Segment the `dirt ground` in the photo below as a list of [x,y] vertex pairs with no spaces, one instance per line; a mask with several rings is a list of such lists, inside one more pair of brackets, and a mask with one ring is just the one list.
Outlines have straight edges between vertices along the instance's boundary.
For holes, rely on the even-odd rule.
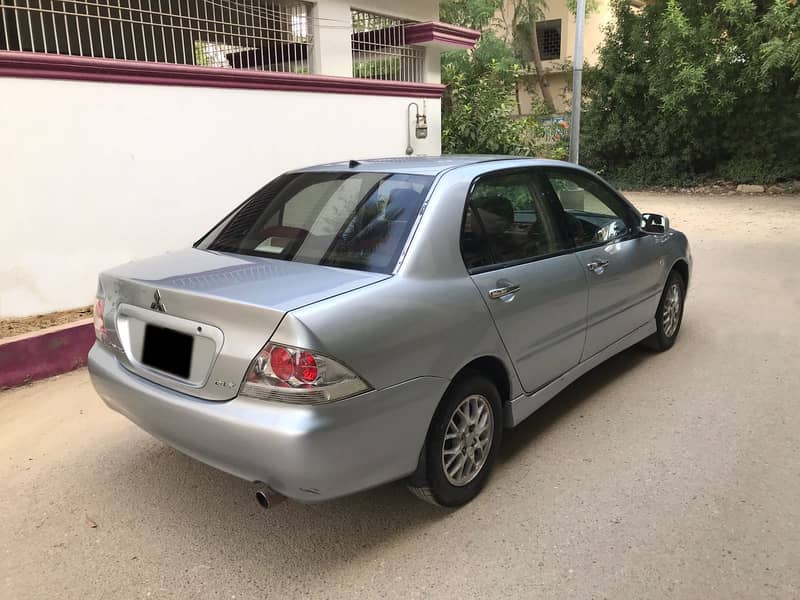
[[6,318],[0,319],[0,339],[15,336],[50,327],[57,325],[61,325],[87,318],[92,316],[92,306],[87,306],[74,309],[51,313],[20,318]]
[[399,482],[318,506],[286,502],[264,513],[255,503],[253,486],[180,455],[107,408],[95,395],[84,370],[0,394],[0,598],[187,598],[440,598],[719,599],[800,597],[800,278],[800,196],[692,196],[629,194],[641,210],[664,213],[690,237],[695,264],[683,328],[674,349],[661,355],[631,348],[586,375],[505,437],[498,466],[487,488],[475,501],[457,511],[444,511],[415,500]]

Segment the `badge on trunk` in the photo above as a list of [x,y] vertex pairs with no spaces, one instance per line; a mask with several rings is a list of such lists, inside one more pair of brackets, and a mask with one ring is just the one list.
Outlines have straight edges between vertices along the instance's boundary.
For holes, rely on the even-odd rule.
[[157,288],[154,293],[154,302],[150,306],[151,309],[164,313],[166,312],[166,308],[161,299],[160,291]]

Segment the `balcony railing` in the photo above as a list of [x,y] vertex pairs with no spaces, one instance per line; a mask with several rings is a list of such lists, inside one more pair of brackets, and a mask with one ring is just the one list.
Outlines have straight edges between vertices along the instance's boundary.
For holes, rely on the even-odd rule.
[[421,47],[405,45],[405,25],[412,22],[393,17],[385,16],[355,9],[351,11],[352,17],[352,32],[351,39],[353,70],[353,76],[359,78],[416,82],[424,82],[424,64],[425,50]]
[[309,29],[308,4],[301,2],[284,2],[245,0],[0,0],[0,50],[8,50],[215,67],[302,73],[309,72],[312,38]]

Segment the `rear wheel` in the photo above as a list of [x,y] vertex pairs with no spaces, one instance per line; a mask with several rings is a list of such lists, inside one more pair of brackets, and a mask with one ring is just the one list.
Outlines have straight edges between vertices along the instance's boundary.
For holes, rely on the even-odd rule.
[[681,326],[684,306],[685,292],[685,284],[682,277],[678,272],[673,270],[668,277],[656,314],[657,331],[643,342],[646,347],[658,351],[666,351],[674,345]]
[[460,506],[472,500],[483,488],[493,466],[502,436],[502,406],[499,394],[493,383],[479,374],[469,374],[456,381],[447,392],[435,415],[429,431],[424,452],[424,481],[409,483],[409,489],[421,499],[441,506],[454,507]]

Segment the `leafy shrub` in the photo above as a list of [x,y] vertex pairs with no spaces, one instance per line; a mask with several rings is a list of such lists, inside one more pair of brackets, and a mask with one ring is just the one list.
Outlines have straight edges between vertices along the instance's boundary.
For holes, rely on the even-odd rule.
[[500,154],[562,158],[567,157],[566,136],[559,143],[545,143],[545,127],[540,121],[543,111],[543,106],[524,117],[518,114],[515,91],[520,82],[522,72],[511,47],[490,32],[485,32],[475,50],[471,53],[459,52],[444,53],[442,61],[442,81],[447,87],[442,106],[442,150],[446,153]]
[[739,183],[749,183],[772,184],[777,182],[800,179],[800,164],[796,161],[778,160],[774,162],[768,162],[758,158],[741,157],[732,159],[721,164],[718,169],[718,174],[722,179]]
[[655,0],[640,11],[632,10],[628,1],[614,0],[615,19],[600,50],[598,67],[585,70],[586,105],[582,131],[582,160],[586,164],[627,185],[684,185],[714,176],[737,182],[769,183],[798,176],[800,161],[800,68],[800,9],[793,0]]

